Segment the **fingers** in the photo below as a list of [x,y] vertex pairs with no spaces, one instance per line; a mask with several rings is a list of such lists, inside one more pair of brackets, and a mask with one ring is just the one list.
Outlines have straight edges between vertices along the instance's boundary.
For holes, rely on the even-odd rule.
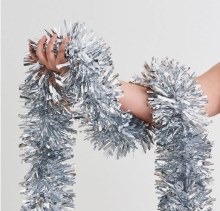
[[36,54],[38,58],[40,63],[44,65],[49,69],[47,61],[46,55],[43,48],[45,43],[47,39],[45,35],[38,41],[36,52]]
[[[66,48],[70,39],[70,37],[65,37],[62,41],[58,49],[58,51],[55,56],[54,50],[54,46],[56,43],[57,38],[57,34],[56,33],[52,33],[54,34],[50,36],[50,39],[48,43],[46,43],[47,39],[47,38],[45,35],[38,41],[36,49],[36,55],[34,52],[31,43],[29,43],[29,49],[31,57],[34,61],[38,61],[42,64],[48,69],[59,73],[62,74],[66,72],[68,68],[64,67],[63,67],[58,70],[58,67],[57,69],[56,65],[65,63],[66,62],[65,53]],[[46,48],[44,51],[44,46],[46,46]]]
[[61,64],[66,62],[65,55],[65,50],[67,46],[69,39],[69,37],[65,37],[59,47],[58,55],[57,56],[56,60],[56,64]]
[[50,39],[50,40],[47,45],[46,50],[46,54],[49,68],[52,70],[56,71],[56,59],[55,55],[53,51],[54,47],[57,37],[56,33],[55,35],[54,33],[53,35]]

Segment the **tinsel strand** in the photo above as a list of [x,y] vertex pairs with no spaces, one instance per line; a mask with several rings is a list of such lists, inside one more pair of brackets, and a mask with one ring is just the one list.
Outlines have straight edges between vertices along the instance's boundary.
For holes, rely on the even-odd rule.
[[148,125],[143,121],[137,118],[129,111],[123,111],[120,107],[119,98],[123,96],[123,92],[120,88],[121,85],[118,80],[118,74],[114,72],[114,68],[112,59],[110,49],[102,39],[95,36],[93,31],[87,29],[84,22],[83,24],[77,22],[70,27],[66,27],[66,31],[68,31],[72,38],[67,48],[67,53],[68,61],[66,64],[69,70],[63,78],[63,82],[65,85],[66,92],[76,94],[77,102],[80,108],[78,112],[81,112],[80,126],[87,135],[86,139],[90,140],[94,147],[94,149],[103,150],[109,156],[115,155],[117,159],[127,155],[129,151],[137,149],[137,145],[141,145],[144,152],[152,146],[152,135]]
[[[89,139],[94,146],[94,149],[104,150],[107,155],[115,155],[117,159],[127,155],[130,150],[135,150],[140,143],[145,153],[151,147],[152,141],[152,135],[148,125],[139,119],[132,115],[131,111],[121,111],[120,106],[119,99],[123,94],[122,90],[119,88],[120,84],[117,79],[118,75],[113,73],[113,66],[111,58],[110,48],[106,46],[102,39],[98,39],[93,32],[86,29],[85,24],[76,23],[69,26],[65,22],[63,28],[53,29],[52,32],[57,34],[57,40],[54,46],[54,53],[57,55],[62,40],[66,35],[71,38],[66,49],[65,56],[68,62],[56,66],[59,68],[67,66],[68,70],[65,74],[61,75],[50,70],[46,70],[44,66],[38,63],[34,63],[30,59],[30,53],[28,53],[24,59],[24,65],[31,65],[24,83],[19,87],[22,92],[20,96],[25,101],[24,106],[28,112],[20,116],[23,121],[19,126],[23,130],[22,137],[22,143],[18,146],[25,151],[21,156],[23,161],[30,164],[30,170],[25,176],[24,181],[20,184],[25,188],[21,191],[26,197],[21,208],[22,211],[37,210],[52,210],[56,211],[70,208],[74,208],[73,191],[65,188],[75,183],[75,171],[70,164],[64,162],[74,157],[72,147],[75,143],[75,139],[74,135],[78,132],[73,128],[73,120],[80,120],[80,127],[87,128],[83,130],[87,135],[86,139]],[[37,44],[31,40],[31,46],[36,53]],[[47,36],[52,37],[52,34],[46,29]]]
[[73,120],[72,122],[73,115],[62,101],[61,98],[62,93],[59,93],[60,90],[56,90],[51,82],[54,75],[54,73],[48,70],[43,70],[41,65],[37,63],[29,69],[29,74],[24,83],[20,85],[21,94],[20,97],[25,100],[24,106],[25,104],[26,113],[20,115],[22,121],[19,125],[23,130],[22,137],[22,142],[19,146],[24,152],[21,156],[23,162],[31,164],[29,171],[25,176],[25,181],[20,183],[24,188],[20,192],[26,196],[26,198],[21,208],[22,211],[39,210],[57,211],[67,207],[74,208],[73,198],[75,195],[72,190],[72,186],[75,182],[75,169],[71,164],[67,164],[66,161],[74,157],[72,148],[75,144],[75,138],[76,130],[72,129]]
[[211,155],[212,144],[207,138],[208,134],[206,128],[211,121],[209,120],[205,109],[205,105],[208,101],[196,79],[195,74],[189,72],[189,67],[185,65],[180,65],[177,61],[166,58],[161,60],[153,57],[150,65],[145,62],[144,70],[141,72],[142,76],[134,75],[129,82],[140,84],[150,88],[148,101],[153,110],[153,124],[154,138],[156,146],[157,157],[155,163],[156,164],[155,173],[159,178],[156,182],[156,188],[160,196],[159,199],[158,210],[167,211],[200,211],[202,210],[211,211],[214,199],[210,194],[212,190],[209,185],[212,180],[211,173],[212,168],[209,168]]

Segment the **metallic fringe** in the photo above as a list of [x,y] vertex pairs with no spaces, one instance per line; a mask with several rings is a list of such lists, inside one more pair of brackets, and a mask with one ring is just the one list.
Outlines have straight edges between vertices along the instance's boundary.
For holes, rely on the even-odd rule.
[[[74,157],[72,148],[75,144],[75,134],[78,132],[73,127],[74,120],[79,120],[80,126],[87,135],[86,139],[90,140],[95,149],[102,150],[108,155],[115,155],[117,159],[127,155],[128,151],[137,149],[137,144],[142,146],[144,152],[152,146],[152,134],[148,125],[141,120],[132,115],[129,111],[122,111],[118,100],[123,94],[118,81],[118,74],[113,74],[113,64],[111,58],[110,48],[106,46],[102,39],[97,39],[93,32],[86,29],[85,24],[76,23],[69,26],[65,23],[64,28],[55,29],[51,32],[57,33],[58,37],[54,50],[56,55],[63,38],[68,35],[72,38],[69,42],[65,54],[67,62],[58,66],[67,66],[68,70],[64,75],[60,75],[50,70],[46,70],[39,62],[33,64],[29,59],[29,53],[24,59],[24,65],[31,65],[24,83],[19,86],[21,93],[20,97],[24,100],[24,106],[27,112],[20,115],[22,122],[19,126],[23,130],[21,138],[23,142],[18,146],[25,151],[21,156],[23,161],[31,165],[29,171],[25,176],[24,181],[20,183],[24,188],[21,192],[26,198],[21,208],[22,211],[39,210],[49,211],[50,210],[56,211],[74,207],[74,194],[71,189],[67,189],[68,185],[73,185],[75,182],[75,171],[73,166],[64,162]],[[36,51],[37,44],[32,41],[31,44]],[[48,37],[53,36],[46,30]]]
[[146,149],[150,149],[152,141],[151,133],[149,131],[149,127],[146,123],[132,115],[129,111],[122,111],[118,100],[123,94],[122,90],[118,87],[121,85],[118,80],[118,74],[114,74],[113,69],[114,69],[111,57],[110,48],[106,45],[102,39],[97,39],[93,32],[87,30],[84,23],[82,24],[77,23],[72,26],[71,33],[73,40],[69,43],[68,54],[68,63],[69,70],[66,75],[64,80],[65,88],[68,93],[75,93],[80,107],[80,111],[85,118],[81,118],[81,127],[87,127],[84,131],[87,135],[86,139],[89,139],[94,146],[94,149],[103,149],[107,155],[115,155],[117,159],[126,155],[131,150],[135,151],[138,142],[146,153]]
[[150,66],[146,62],[141,76],[134,75],[130,81],[132,83],[140,84],[150,88],[148,101],[153,110],[153,129],[157,155],[155,173],[159,178],[156,182],[156,188],[159,194],[159,199],[158,210],[167,211],[198,211],[202,210],[211,211],[214,199],[210,195],[212,190],[208,186],[212,180],[210,166],[211,151],[212,145],[207,138],[207,132],[206,128],[210,122],[206,113],[204,105],[208,102],[206,97],[201,90],[194,73],[187,72],[190,68],[184,65],[179,65],[179,62],[167,58],[159,60],[153,57]]
[[29,74],[24,83],[19,87],[22,92],[20,97],[24,99],[27,112],[19,117],[23,120],[19,127],[24,130],[21,137],[22,141],[19,146],[24,152],[21,156],[23,162],[30,163],[30,167],[29,171],[24,178],[24,182],[19,183],[25,188],[20,192],[27,196],[21,208],[22,211],[28,211],[33,210],[37,211],[41,210],[54,211],[62,210],[66,207],[74,207],[73,198],[75,195],[71,189],[65,189],[67,185],[73,185],[75,182],[75,171],[72,165],[63,162],[74,157],[72,148],[75,144],[75,140],[74,136],[77,132],[72,127],[72,115],[65,107],[62,101],[57,101],[59,94],[49,82],[54,73],[50,71],[40,72],[41,65],[37,64],[29,69]]

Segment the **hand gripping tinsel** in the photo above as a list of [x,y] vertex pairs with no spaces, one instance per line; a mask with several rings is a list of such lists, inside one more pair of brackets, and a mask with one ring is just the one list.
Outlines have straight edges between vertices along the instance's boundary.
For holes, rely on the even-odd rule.
[[211,211],[214,198],[210,197],[211,189],[209,185],[212,180],[210,166],[211,151],[212,145],[207,138],[207,132],[206,128],[210,122],[206,113],[204,105],[208,102],[206,97],[201,90],[194,73],[187,72],[190,68],[185,65],[181,65],[174,60],[164,59],[159,60],[153,57],[150,66],[146,63],[142,72],[142,76],[135,74],[129,82],[139,84],[150,88],[148,92],[149,96],[148,101],[153,110],[153,124],[154,138],[156,146],[157,157],[155,163],[156,164],[155,173],[159,178],[156,182],[156,188],[159,194],[159,199],[158,210],[167,211],[198,211],[202,210]]
[[[65,162],[74,157],[73,150],[77,130],[72,128],[75,120],[80,120],[80,127],[83,127],[87,135],[86,139],[90,140],[95,149],[102,150],[108,155],[115,155],[117,159],[125,156],[131,150],[135,150],[140,143],[145,153],[151,147],[152,141],[152,135],[148,125],[141,120],[135,117],[128,111],[122,111],[118,100],[123,94],[122,90],[119,88],[120,84],[117,79],[118,75],[113,73],[113,64],[111,58],[110,48],[104,43],[102,39],[96,37],[92,31],[87,30],[84,23],[81,24],[77,22],[68,26],[66,25],[62,28],[52,30],[53,33],[57,33],[57,41],[54,47],[54,53],[57,54],[62,40],[66,35],[71,38],[66,49],[65,55],[67,59],[67,63],[58,65],[58,67],[67,66],[69,71],[62,75],[46,69],[39,63],[33,63],[29,58],[29,52],[24,59],[24,65],[31,65],[24,83],[19,86],[21,93],[20,97],[24,100],[25,113],[20,115],[22,122],[18,125],[23,129],[21,137],[23,142],[18,146],[25,151],[21,156],[23,161],[30,164],[30,168],[28,172],[25,176],[24,181],[19,183],[25,188],[21,191],[26,197],[21,208],[22,211],[28,211],[33,210],[37,211],[44,210],[52,211],[68,210],[75,207],[73,199],[75,195],[69,186],[75,183],[75,168]],[[31,45],[36,52],[36,43],[32,41]],[[50,32],[46,31],[48,36],[51,37]]]

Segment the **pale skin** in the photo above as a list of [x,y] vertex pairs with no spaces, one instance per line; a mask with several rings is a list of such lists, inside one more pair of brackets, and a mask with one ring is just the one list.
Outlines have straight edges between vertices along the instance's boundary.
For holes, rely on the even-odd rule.
[[[118,100],[121,104],[121,109],[126,111],[130,110],[133,115],[147,123],[152,124],[152,113],[153,111],[148,104],[148,99],[147,88],[139,85],[130,83],[120,80],[118,81],[122,84],[120,87],[123,92],[123,96]],[[67,71],[67,67],[62,67],[61,69],[57,69],[56,65],[61,64],[66,62],[64,55],[67,44],[70,38],[65,36],[60,46],[56,57],[52,51],[54,43],[58,35],[54,34],[48,41],[46,36],[44,36],[38,41],[36,53],[33,53],[30,44],[29,45],[30,54],[31,54],[30,59],[34,62],[38,61],[42,64],[48,69],[61,74],[61,75]],[[201,75],[197,77],[197,80],[200,85],[203,92],[208,97],[208,102],[205,106],[205,109],[209,117],[214,116],[220,113],[220,61],[213,66]],[[47,41],[47,46],[45,51],[43,50],[43,46]]]

